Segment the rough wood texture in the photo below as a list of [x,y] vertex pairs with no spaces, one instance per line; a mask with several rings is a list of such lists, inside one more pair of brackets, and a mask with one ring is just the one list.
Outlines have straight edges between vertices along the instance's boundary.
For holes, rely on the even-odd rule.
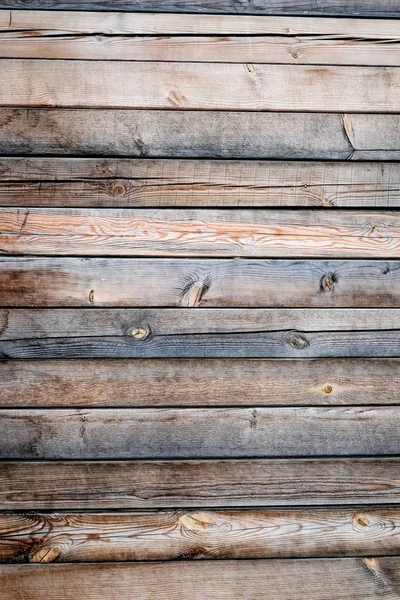
[[17,209],[1,208],[0,213],[0,254],[69,255],[165,256],[242,257],[289,257],[380,258],[395,258],[400,256],[400,211],[373,212],[345,211],[232,210],[142,209]]
[[400,458],[352,458],[348,459],[230,460],[185,461],[61,462],[0,462],[0,497],[2,510],[125,509],[237,507],[294,506],[304,505],[317,506],[321,504],[344,505],[398,504],[400,496]]
[[260,63],[323,64],[394,66],[400,65],[400,28],[396,20],[305,18],[299,17],[220,16],[210,15],[160,14],[82,13],[78,16],[71,12],[9,11],[0,11],[0,58],[38,58],[154,61]]
[[400,360],[394,359],[274,360],[231,359],[193,360],[136,360],[134,364],[123,360],[87,360],[27,361],[0,361],[0,408],[25,407],[121,407],[222,406],[369,405],[399,404],[400,372]]
[[0,306],[7,307],[152,307],[282,307],[320,307],[324,308],[347,307],[371,308],[398,307],[400,292],[400,261],[346,260],[306,260],[212,259],[81,258],[77,257],[48,258],[44,257],[2,257],[0,259]]
[[42,514],[38,513],[0,514],[0,561],[7,563],[89,562],[188,559],[204,558],[211,559],[371,556],[400,553],[400,508],[367,508],[359,509],[270,510],[262,509],[257,510],[191,511],[124,513],[70,513]]
[[306,358],[329,357],[398,357],[400,352],[400,336],[398,323],[400,310],[396,309],[278,309],[241,310],[237,309],[198,309],[191,311],[184,309],[70,309],[56,310],[36,309],[30,310],[4,309],[0,312],[1,324],[0,358],[225,358]]
[[1,436],[0,459],[43,459],[47,460],[96,459],[242,458],[297,457],[307,456],[394,455],[400,453],[400,441],[399,437],[400,415],[398,408],[388,407],[371,408],[349,407],[256,408],[161,409],[55,409],[51,410],[5,409],[0,412],[0,428]]
[[154,600],[162,595],[171,600],[212,598],[216,600],[263,600],[267,597],[272,600],[302,600],[306,598],[310,600],[377,600],[394,600],[398,594],[400,583],[399,571],[400,558],[347,558],[343,559],[306,559],[302,561],[288,559],[256,561],[233,561],[156,563],[64,565],[47,565],[45,577],[42,565],[20,565],[17,570],[13,564],[0,566],[0,575],[8,600],[19,600],[24,597],[33,600],[58,600],[61,591],[65,600],[74,600],[78,597],[84,600],[110,599],[131,600],[136,597],[145,600]]
[[77,61],[56,61],[28,59],[3,59],[0,74],[0,106],[31,107],[104,108],[231,110],[262,111],[273,111],[395,113],[400,111],[400,67],[363,67],[283,65],[197,63]]
[[362,162],[358,163],[334,162],[302,162],[218,160],[127,159],[14,158],[0,158],[0,205],[8,206],[117,207],[217,206],[234,208],[250,206],[346,207],[399,207],[400,169],[399,163]]
[[0,151],[4,154],[45,154],[98,156],[113,155],[147,157],[200,157],[233,158],[329,159],[398,160],[400,156],[400,114],[350,115],[306,113],[281,113],[204,111],[90,110],[0,109]]
[[245,2],[238,2],[234,0],[175,0],[135,0],[134,4],[129,0],[1,0],[0,8],[9,9],[19,9],[76,10],[87,11],[94,10],[113,11],[118,10],[125,11],[203,13],[263,14],[303,15],[349,15],[383,17],[400,17],[400,10],[397,0],[345,0],[324,0],[323,4],[310,0],[261,0]]

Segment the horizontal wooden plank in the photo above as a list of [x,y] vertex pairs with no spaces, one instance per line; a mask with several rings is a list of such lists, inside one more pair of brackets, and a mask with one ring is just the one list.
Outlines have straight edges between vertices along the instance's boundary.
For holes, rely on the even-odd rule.
[[299,459],[176,461],[132,461],[22,462],[0,462],[0,497],[2,510],[12,510],[131,509],[237,507],[245,506],[252,507],[310,505],[345,505],[398,504],[400,487],[399,478],[400,458],[375,458],[341,459]]
[[130,0],[30,0],[27,6],[27,0],[1,0],[0,8],[7,9],[21,9],[25,8],[53,10],[73,10],[88,11],[92,10],[113,11],[118,10],[125,11],[203,13],[220,13],[274,15],[278,14],[291,15],[349,15],[383,17],[400,17],[400,11],[397,0],[379,0],[379,4],[374,0],[326,0],[322,3],[317,3],[313,0],[281,0],[272,2],[268,0],[258,0],[257,2],[239,3],[234,0],[197,0],[193,3],[186,0],[135,0],[134,6]]
[[362,67],[244,64],[142,62],[72,61],[56,61],[28,59],[3,59],[0,74],[0,106],[31,107],[104,108],[231,110],[262,111],[351,112],[371,113],[378,112],[400,112],[400,97],[397,91],[400,86],[400,67]]
[[339,207],[399,207],[400,169],[399,163],[369,162],[304,162],[216,160],[130,159],[17,158],[0,158],[0,205],[6,206],[119,207],[215,206],[228,207],[264,206]]
[[301,260],[225,259],[89,258],[67,257],[56,258],[38,257],[4,257],[0,258],[0,307],[186,307],[273,307],[370,308],[398,307],[400,295],[400,261],[356,260]]
[[397,455],[400,451],[400,441],[398,433],[400,425],[400,411],[394,407],[320,407],[268,408],[255,408],[117,409],[4,409],[0,411],[1,459],[42,459],[46,460],[107,459],[260,458],[280,457],[372,455]]
[[262,600],[266,597],[272,600],[302,599],[315,600],[375,600],[379,597],[383,600],[393,600],[400,585],[399,571],[400,558],[344,558],[338,559],[275,560],[194,562],[116,563],[69,565],[48,565],[45,577],[42,565],[1,565],[0,574],[8,600],[18,600],[26,596],[33,600],[41,600],[45,597],[55,598],[54,592],[61,590],[66,600],[72,600],[78,597],[84,600],[100,598],[107,600],[117,597],[121,600],[136,598],[151,600],[161,595],[172,600],[179,600],[184,597],[199,600],[210,598],[217,600],[229,600],[233,597],[238,600]]
[[108,256],[143,256],[264,257],[287,257],[384,258],[400,257],[400,211],[323,211],[253,210],[121,209],[67,209],[35,208],[31,209],[1,208],[0,213],[0,254],[67,255]]
[[188,558],[227,559],[364,556],[378,556],[388,554],[400,554],[400,507],[360,508],[350,509],[245,510],[144,512],[124,513],[28,513],[0,514],[0,561],[4,563],[94,562],[111,561],[163,560]]
[[124,360],[61,360],[54,361],[27,360],[0,361],[0,408],[43,407],[119,407],[226,406],[369,405],[399,404],[400,372],[400,360],[393,359],[251,360],[220,359],[136,360],[132,369],[130,363]]
[[72,12],[18,11],[1,10],[0,15],[0,58],[38,58],[75,59],[198,62],[317,64],[400,66],[400,28],[396,20],[346,19],[299,17],[238,16],[137,13],[80,13],[78,17]]
[[385,160],[399,160],[400,134],[400,115],[390,114],[356,114],[343,116],[338,114],[200,111],[80,110],[8,109],[0,108],[0,151],[4,154],[45,154],[99,156],[115,155],[145,157],[199,157],[222,158],[340,159]]

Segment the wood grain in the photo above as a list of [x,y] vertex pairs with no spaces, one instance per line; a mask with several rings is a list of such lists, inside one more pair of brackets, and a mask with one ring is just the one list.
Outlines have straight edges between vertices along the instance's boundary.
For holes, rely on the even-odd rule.
[[2,510],[52,510],[188,508],[206,508],[286,506],[350,505],[399,504],[400,488],[399,478],[400,458],[354,458],[348,459],[295,459],[178,461],[107,461],[47,462],[0,461],[0,497]]
[[396,405],[400,403],[398,392],[400,385],[400,361],[396,359],[353,359],[281,360],[223,359],[135,360],[134,365],[126,360],[62,360],[17,360],[0,362],[0,408],[45,407],[133,407],[216,406],[382,405]]
[[107,108],[274,111],[394,113],[400,112],[400,67],[364,67],[244,64],[141,62],[73,61],[56,61],[28,59],[3,59],[0,74],[0,106],[29,107]]
[[383,17],[400,17],[400,11],[397,0],[380,0],[378,5],[376,0],[326,0],[322,3],[317,3],[313,0],[275,0],[272,4],[271,0],[258,0],[257,2],[239,3],[234,0],[196,0],[195,2],[186,0],[136,0],[133,7],[131,0],[1,0],[0,8],[9,9],[21,9],[72,10],[88,11],[93,10],[114,11],[118,10],[125,11],[163,12],[256,14],[264,15],[273,14],[294,15],[298,14],[313,15],[337,15],[344,16],[349,15]]
[[371,308],[397,308],[400,292],[400,263],[395,260],[297,260],[221,259],[93,258],[71,257],[54,258],[40,257],[5,257],[0,257],[0,306],[7,307],[202,307],[208,308],[219,307],[314,307],[329,308],[348,307]]
[[379,508],[362,507],[353,509],[239,510],[213,510],[122,513],[28,513],[0,514],[0,561],[5,563],[89,562],[188,559],[219,559],[366,556],[394,555],[400,553],[400,508]]
[[4,409],[0,411],[1,459],[42,459],[46,460],[103,459],[266,458],[272,457],[397,455],[400,451],[399,427],[400,415],[397,407],[323,407],[269,408],[255,408],[117,409]]
[[370,160],[377,156],[377,160],[399,159],[400,115],[388,114],[363,115],[357,114],[343,116],[338,114],[199,111],[91,110],[78,110],[8,109],[0,108],[0,152],[4,154],[44,154],[98,156],[116,155],[134,157],[178,157],[231,158],[331,159],[339,160],[348,158]]
[[318,162],[213,160],[131,159],[9,158],[0,158],[0,205],[6,206],[119,207],[176,207],[215,206],[239,208],[249,206],[347,207],[399,207],[400,169],[399,163],[369,162]]
[[140,598],[144,600],[154,600],[162,595],[172,600],[179,600],[184,597],[199,600],[210,598],[217,600],[229,600],[233,597],[238,600],[262,600],[266,597],[272,600],[302,599],[317,600],[374,600],[379,597],[384,600],[392,600],[398,595],[400,558],[346,558],[342,559],[306,559],[302,561],[294,560],[234,561],[155,563],[115,563],[75,565],[48,565],[43,577],[43,565],[4,565],[0,567],[0,575],[8,600],[17,600],[28,597],[32,600],[41,600],[45,597],[51,600],[59,598],[60,589],[65,600],[72,600],[79,597],[83,600],[94,600],[100,597],[109,600],[117,597],[121,600]]
[[0,254],[119,256],[149,256],[258,257],[262,258],[289,257],[382,258],[395,258],[400,256],[400,211],[294,211],[282,210],[270,211],[232,210],[142,209],[23,209],[1,208],[0,213]]

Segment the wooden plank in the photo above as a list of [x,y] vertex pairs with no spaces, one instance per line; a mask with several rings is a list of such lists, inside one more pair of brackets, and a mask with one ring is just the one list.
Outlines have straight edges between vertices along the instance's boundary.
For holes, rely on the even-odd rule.
[[0,562],[7,563],[88,562],[189,559],[246,559],[366,556],[394,555],[400,553],[400,508],[383,507],[344,509],[247,510],[143,512],[125,513],[28,513],[0,514]]
[[268,560],[194,562],[124,563],[47,565],[45,577],[42,565],[4,565],[0,567],[0,575],[8,600],[55,598],[61,589],[64,599],[72,600],[78,597],[84,600],[92,600],[100,597],[105,600],[110,600],[117,597],[121,600],[130,600],[134,598],[149,600],[163,596],[173,600],[190,597],[194,600],[212,599],[262,600],[266,597],[272,600],[302,599],[317,600],[375,600],[379,597],[384,600],[392,600],[398,595],[400,558],[346,558],[342,559]]
[[392,156],[397,160],[400,143],[400,115],[346,115],[345,119],[339,114],[193,111],[76,110],[0,109],[0,151],[4,154],[45,154],[99,156],[116,155],[134,157],[199,157],[226,158],[339,159],[356,158],[361,151],[365,160],[379,149],[379,160],[385,160],[385,155]]
[[0,408],[45,407],[99,407],[250,406],[355,405],[395,405],[400,403],[398,392],[400,385],[400,360],[393,359],[251,360],[220,359],[136,360],[132,369],[126,360],[60,360],[55,361],[17,360],[0,362]]
[[400,112],[400,97],[397,92],[400,85],[400,67],[364,67],[283,65],[196,63],[77,61],[55,61],[28,59],[3,59],[0,74],[0,106],[31,107],[104,108],[231,110],[259,111],[350,112]]
[[[73,10],[88,11],[93,10],[114,11],[119,10],[123,11],[205,13],[220,13],[274,15],[303,15],[336,15],[345,16],[349,15],[381,17],[400,17],[400,11],[397,0],[379,0],[378,5],[376,0],[326,0],[322,3],[317,3],[313,0],[281,0],[272,2],[268,0],[259,0],[255,3],[239,3],[234,0],[198,0],[191,2],[184,0],[135,0],[134,6],[130,0],[71,0],[29,0],[29,9],[64,10]],[[26,0],[1,0],[0,8],[7,9],[19,9],[27,7]]]
[[300,459],[176,461],[141,461],[13,462],[0,461],[0,497],[2,510],[36,510],[107,509],[202,508],[287,506],[349,505],[398,504],[400,488],[399,478],[400,458],[357,458],[348,459]]
[[310,307],[333,308],[346,307],[369,308],[395,308],[399,306],[400,288],[400,265],[399,261],[357,260],[289,260],[231,259],[139,258],[91,258],[69,257],[56,258],[38,257],[5,257],[0,257],[0,306],[7,307],[174,307],[246,307],[303,308]]
[[347,258],[395,258],[400,256],[400,211],[346,211],[231,210],[143,209],[34,209],[1,208],[0,213],[0,254],[116,256],[168,256],[292,258],[294,254],[299,258],[324,257]]
[[318,162],[213,160],[133,159],[12,158],[0,158],[0,205],[7,206],[117,207],[208,206],[243,207],[247,206],[356,207],[399,207],[400,169],[399,163],[365,162]]
[[123,409],[4,409],[0,411],[1,459],[42,459],[47,460],[106,459],[262,458],[281,457],[372,455],[397,455],[400,451],[400,414],[397,407],[321,407],[265,408],[249,408]]

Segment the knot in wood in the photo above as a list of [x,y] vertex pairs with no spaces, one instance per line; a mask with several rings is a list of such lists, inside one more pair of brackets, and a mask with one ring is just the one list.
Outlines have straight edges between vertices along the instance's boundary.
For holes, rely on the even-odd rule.
[[354,524],[359,527],[368,527],[370,524],[370,522],[368,518],[364,515],[360,514],[361,515],[357,515],[353,520]]
[[330,293],[334,290],[334,286],[337,281],[337,277],[334,273],[330,273],[323,276],[320,282],[320,287],[321,291],[326,293]]
[[142,340],[146,339],[149,335],[150,333],[149,329],[148,329],[141,327],[136,327],[132,329],[131,334],[135,339]]
[[305,336],[301,334],[297,333],[294,333],[289,339],[289,343],[293,348],[301,350],[309,346],[309,343]]
[[116,195],[123,195],[125,192],[125,188],[124,186],[120,184],[116,184],[113,188],[113,193]]
[[333,391],[333,387],[331,385],[327,384],[321,388],[321,390],[322,392],[328,395],[332,393]]

